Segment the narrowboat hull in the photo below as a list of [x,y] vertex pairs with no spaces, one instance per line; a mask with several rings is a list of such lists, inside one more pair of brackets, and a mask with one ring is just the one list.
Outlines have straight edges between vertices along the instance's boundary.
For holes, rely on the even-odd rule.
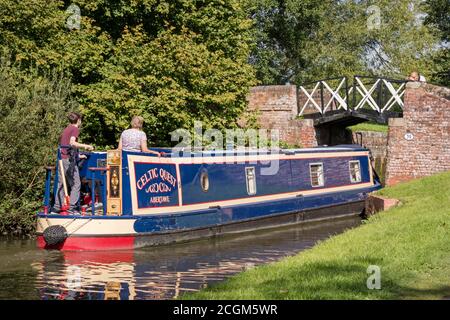
[[[120,219],[103,217],[75,217],[44,215],[38,217],[37,243],[41,249],[74,250],[125,250],[160,245],[184,242],[230,234],[236,234],[286,226],[336,220],[353,216],[361,216],[364,211],[366,194],[380,187],[376,186],[362,191],[344,202],[338,203],[330,203],[317,207],[312,208],[265,215],[213,225],[198,226],[191,228],[184,228],[162,231],[136,232],[134,226],[147,218],[137,217]],[[52,225],[61,225],[66,226],[69,235],[65,241],[55,245],[48,245],[44,239],[43,234],[45,228]],[[90,223],[90,231],[82,229]],[[167,216],[166,219],[173,219],[173,216]],[[342,194],[333,196],[342,198]],[[189,220],[189,215],[184,218]]]
[[[79,171],[92,187],[92,199],[102,198],[103,208],[99,213],[92,202],[92,215],[48,214],[48,210],[38,213],[37,224],[37,243],[40,248],[66,250],[121,250],[173,243],[242,232],[345,217],[362,213],[367,194],[382,187],[373,173],[368,149],[351,147],[346,148],[325,148],[292,150],[287,153],[259,157],[252,154],[233,154],[232,158],[209,153],[198,157],[173,155],[159,158],[145,154],[113,151],[107,154],[94,154],[88,158],[90,162]],[[276,163],[276,171],[270,175],[264,174],[264,160],[271,166]],[[44,204],[49,203],[50,183],[48,179]]]

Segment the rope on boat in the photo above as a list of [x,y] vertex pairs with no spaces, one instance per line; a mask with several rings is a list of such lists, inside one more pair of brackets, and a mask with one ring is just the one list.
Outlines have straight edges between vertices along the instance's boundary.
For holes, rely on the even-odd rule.
[[64,225],[62,225],[66,228],[77,219],[75,218],[72,219],[72,220],[68,222]]
[[[61,225],[66,228],[76,220],[78,219],[74,218],[73,219],[65,224]],[[45,218],[48,225],[49,226],[51,226],[51,224],[48,218],[47,217]],[[38,221],[41,226],[42,228],[42,226],[39,221],[38,219]]]
[[88,223],[92,221],[92,218],[90,218],[90,219],[85,222],[85,223],[81,225],[70,233],[67,235],[70,236],[74,233],[80,229]]

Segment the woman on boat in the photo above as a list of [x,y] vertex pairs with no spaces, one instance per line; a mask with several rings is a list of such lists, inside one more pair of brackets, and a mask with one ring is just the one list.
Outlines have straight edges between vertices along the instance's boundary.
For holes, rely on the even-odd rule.
[[141,152],[152,153],[160,156],[160,153],[152,150],[148,149],[147,144],[147,138],[145,133],[142,129],[144,120],[141,116],[134,116],[131,121],[131,128],[126,130],[122,132],[119,142],[118,149],[128,151]]

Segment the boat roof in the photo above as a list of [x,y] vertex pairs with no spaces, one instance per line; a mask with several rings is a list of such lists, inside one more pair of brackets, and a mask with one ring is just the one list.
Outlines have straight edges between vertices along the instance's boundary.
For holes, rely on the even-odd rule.
[[[369,150],[359,145],[349,145],[338,145],[329,147],[327,146],[321,146],[310,148],[299,148],[287,149],[279,148],[275,149],[253,148],[255,149],[247,148],[240,148],[229,150],[205,150],[193,151],[188,149],[176,148],[149,148],[152,150],[165,153],[165,157],[177,157],[184,156],[182,157],[191,156],[193,157],[198,156],[219,156],[234,155],[279,154],[293,154],[327,152],[344,152],[367,151]],[[142,152],[126,152],[132,154],[142,155]],[[153,155],[152,153],[147,155]]]

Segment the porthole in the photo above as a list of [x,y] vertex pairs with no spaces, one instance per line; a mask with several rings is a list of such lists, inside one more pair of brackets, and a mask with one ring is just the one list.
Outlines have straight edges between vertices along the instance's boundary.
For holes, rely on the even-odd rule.
[[200,176],[200,181],[201,187],[203,192],[207,192],[209,189],[209,180],[208,173],[206,170],[202,172]]

